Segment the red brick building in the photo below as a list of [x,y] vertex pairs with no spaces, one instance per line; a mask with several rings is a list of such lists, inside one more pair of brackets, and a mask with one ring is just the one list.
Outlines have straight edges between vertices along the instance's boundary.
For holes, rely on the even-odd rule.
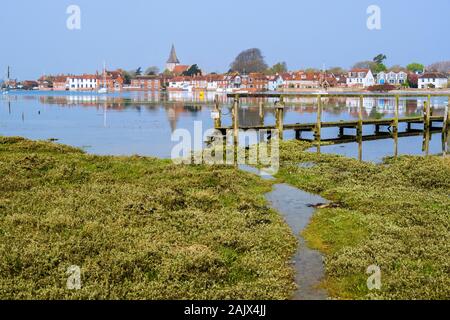
[[[98,78],[98,82],[99,88],[105,88],[105,87],[110,91],[121,91],[123,88],[124,82],[125,80],[123,75],[121,71],[117,70],[118,71],[106,71],[101,75]],[[106,82],[106,87],[105,84],[105,80]]]
[[158,76],[150,75],[148,76],[138,76],[134,78],[131,79],[131,83],[130,88],[131,90],[148,91],[160,91],[161,87],[160,79]]

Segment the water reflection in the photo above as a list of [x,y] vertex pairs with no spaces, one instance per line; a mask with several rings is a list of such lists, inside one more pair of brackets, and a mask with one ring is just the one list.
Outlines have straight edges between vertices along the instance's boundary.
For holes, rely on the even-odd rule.
[[[214,100],[217,99],[222,111],[221,125],[231,126],[232,99],[228,99],[225,95],[177,93],[166,94],[134,92],[108,95],[28,92],[0,97],[0,135],[13,136],[22,136],[34,139],[44,139],[57,138],[59,142],[85,148],[89,153],[126,155],[137,154],[168,158],[175,143],[171,141],[171,134],[177,129],[187,129],[190,133],[194,133],[194,121],[202,121],[203,131],[214,127],[214,121],[211,117],[211,112],[215,108]],[[329,146],[322,145],[314,151],[338,153],[371,161],[378,161],[385,156],[405,154],[437,154],[448,151],[448,138],[445,144],[441,138],[441,133],[431,131],[429,137],[396,135],[386,131],[386,140],[370,140],[370,136],[374,134],[374,126],[363,126],[363,137],[359,140],[349,140],[347,144]],[[238,113],[239,124],[243,126],[275,125],[276,112],[274,105],[276,98],[243,98]],[[305,97],[290,97],[285,99],[286,106],[284,110],[283,119],[284,124],[307,123],[315,123],[317,118],[317,99]],[[333,97],[323,97],[322,121],[356,120],[359,116],[359,98]],[[362,119],[379,119],[395,117],[395,98],[364,98],[362,113]],[[423,115],[425,98],[408,97],[400,100],[399,117]],[[448,102],[446,97],[436,97],[431,100],[432,115],[443,116]],[[335,128],[322,128],[321,137],[323,141],[339,136],[339,130]],[[295,131],[285,131],[284,139],[295,139]],[[306,139],[314,139],[313,132],[303,132],[301,138]],[[407,124],[400,124],[399,132],[408,130]],[[420,129],[420,124],[413,124],[409,130]]]

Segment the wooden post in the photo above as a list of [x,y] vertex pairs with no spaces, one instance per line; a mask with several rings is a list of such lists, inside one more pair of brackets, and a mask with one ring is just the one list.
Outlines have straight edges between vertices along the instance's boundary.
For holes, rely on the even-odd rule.
[[280,101],[277,103],[276,104],[276,127],[278,131],[279,139],[282,140],[283,138],[284,122],[283,124],[284,112],[284,101],[283,97],[280,97]]
[[363,117],[362,112],[364,99],[362,95],[360,97],[358,112],[358,118],[357,133],[357,137],[358,137],[362,136],[363,130]]
[[445,109],[444,117],[443,119],[442,144],[443,156],[446,157],[449,151],[450,139],[450,95],[448,98],[448,103]]
[[316,141],[320,142],[321,138],[321,131],[322,107],[322,99],[321,95],[318,95],[317,102],[318,103],[317,114],[316,126],[315,127],[314,134]]
[[218,95],[216,93],[215,98],[215,102],[214,113],[215,111],[218,115],[218,117],[214,119],[214,125],[216,129],[221,127],[221,113],[219,99]]
[[339,127],[339,137],[343,137],[344,135],[344,127]]
[[448,102],[448,103],[445,109],[443,121],[443,127],[442,125],[443,133],[447,133],[449,128],[450,116],[450,97],[449,95]]
[[363,161],[362,152],[362,135],[360,135],[357,137],[358,149],[358,157],[359,161]]
[[429,128],[426,130],[424,130],[423,137],[423,143],[422,150],[425,154],[427,157],[429,154],[429,148],[430,136],[430,132]]
[[234,100],[232,113],[233,131],[234,154],[234,164],[237,165],[238,156],[239,138],[239,116],[238,112],[239,106],[239,99],[240,99],[238,95],[236,95]]
[[260,125],[263,126],[264,124],[264,103],[261,101],[259,104],[259,111]]
[[400,101],[399,95],[396,95],[395,98],[395,113],[393,127],[393,132],[396,133],[398,132],[399,118],[399,99]]
[[431,97],[432,96],[428,95],[428,99],[427,102],[424,102],[424,129],[427,131],[430,126],[430,117],[431,101]]
[[301,140],[301,130],[295,130],[295,139],[297,140]]
[[397,158],[398,156],[398,131],[396,131],[392,133],[394,140],[394,157]]

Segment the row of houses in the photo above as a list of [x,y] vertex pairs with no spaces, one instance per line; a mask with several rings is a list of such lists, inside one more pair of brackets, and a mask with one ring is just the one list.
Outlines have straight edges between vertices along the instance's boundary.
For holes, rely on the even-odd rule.
[[[122,71],[105,71],[100,74],[44,76],[37,80],[38,90],[69,91],[96,91],[103,87],[111,91],[131,90],[136,91],[159,91],[163,89],[170,91],[199,91],[232,92],[242,91],[249,92],[274,91],[292,91],[336,87],[345,87],[366,88],[378,84],[389,84],[397,86],[406,85],[408,81],[408,74],[402,71],[398,72],[381,72],[375,75],[368,69],[352,69],[347,74],[335,74],[324,72],[309,72],[305,71],[289,72],[273,75],[267,75],[260,73],[238,74],[240,73],[197,75],[199,76],[172,76],[160,75],[138,76],[131,79],[129,84],[125,85],[125,78]],[[418,77],[418,87],[422,89],[429,88],[446,88],[448,84],[448,75],[435,72],[427,72]]]
[[[388,72],[380,72],[374,76],[370,69],[354,69],[349,72],[346,82],[348,87],[361,87],[366,88],[375,85],[382,85],[387,84],[397,86],[407,85],[409,74],[403,71],[395,72],[394,71]],[[419,89],[438,88],[447,88],[449,83],[449,78],[450,74],[446,74],[438,72],[425,72],[417,77],[417,86]]]

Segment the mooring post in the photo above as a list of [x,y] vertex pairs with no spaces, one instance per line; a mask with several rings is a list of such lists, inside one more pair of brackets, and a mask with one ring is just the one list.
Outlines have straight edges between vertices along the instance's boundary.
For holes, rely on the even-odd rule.
[[431,97],[429,94],[426,102],[424,102],[424,129],[427,130],[428,130],[430,126],[431,106]]
[[339,137],[343,137],[344,135],[344,127],[340,126],[339,129]]
[[378,134],[380,130],[380,125],[375,125],[375,134]]
[[238,115],[239,103],[240,99],[239,95],[236,95],[234,100],[232,113],[233,131],[234,154],[234,164],[237,165],[238,154],[239,140],[239,113]]
[[280,100],[277,104],[276,102],[276,127],[278,131],[279,139],[282,140],[283,138],[284,122],[283,124],[284,112],[284,99],[282,95],[280,98]]
[[362,112],[364,100],[364,98],[361,94],[359,102],[358,115],[358,120],[357,133],[357,137],[358,137],[362,136],[363,128],[363,116]]
[[260,125],[263,126],[264,124],[264,104],[261,100],[261,102],[259,102],[259,113]]
[[214,102],[215,104],[214,108],[215,116],[214,121],[214,125],[216,129],[221,127],[221,113],[219,99],[219,97],[216,93]]
[[393,132],[396,133],[398,132],[399,120],[399,102],[400,100],[399,95],[396,95],[395,98],[395,113],[393,127]]
[[398,156],[398,131],[394,131],[392,135],[393,135],[394,141],[394,157],[397,158]]
[[448,98],[448,103],[445,109],[444,114],[443,123],[442,130],[443,128],[443,133],[447,134],[448,133],[450,118],[450,105],[449,107],[450,101],[450,95]]
[[320,143],[321,137],[321,131],[322,107],[322,99],[321,95],[318,95],[317,100],[318,105],[317,112],[317,117],[314,135],[316,140],[316,141]]
[[429,154],[429,148],[430,136],[430,132],[429,128],[426,130],[424,130],[423,135],[423,141],[422,150],[427,157]]

